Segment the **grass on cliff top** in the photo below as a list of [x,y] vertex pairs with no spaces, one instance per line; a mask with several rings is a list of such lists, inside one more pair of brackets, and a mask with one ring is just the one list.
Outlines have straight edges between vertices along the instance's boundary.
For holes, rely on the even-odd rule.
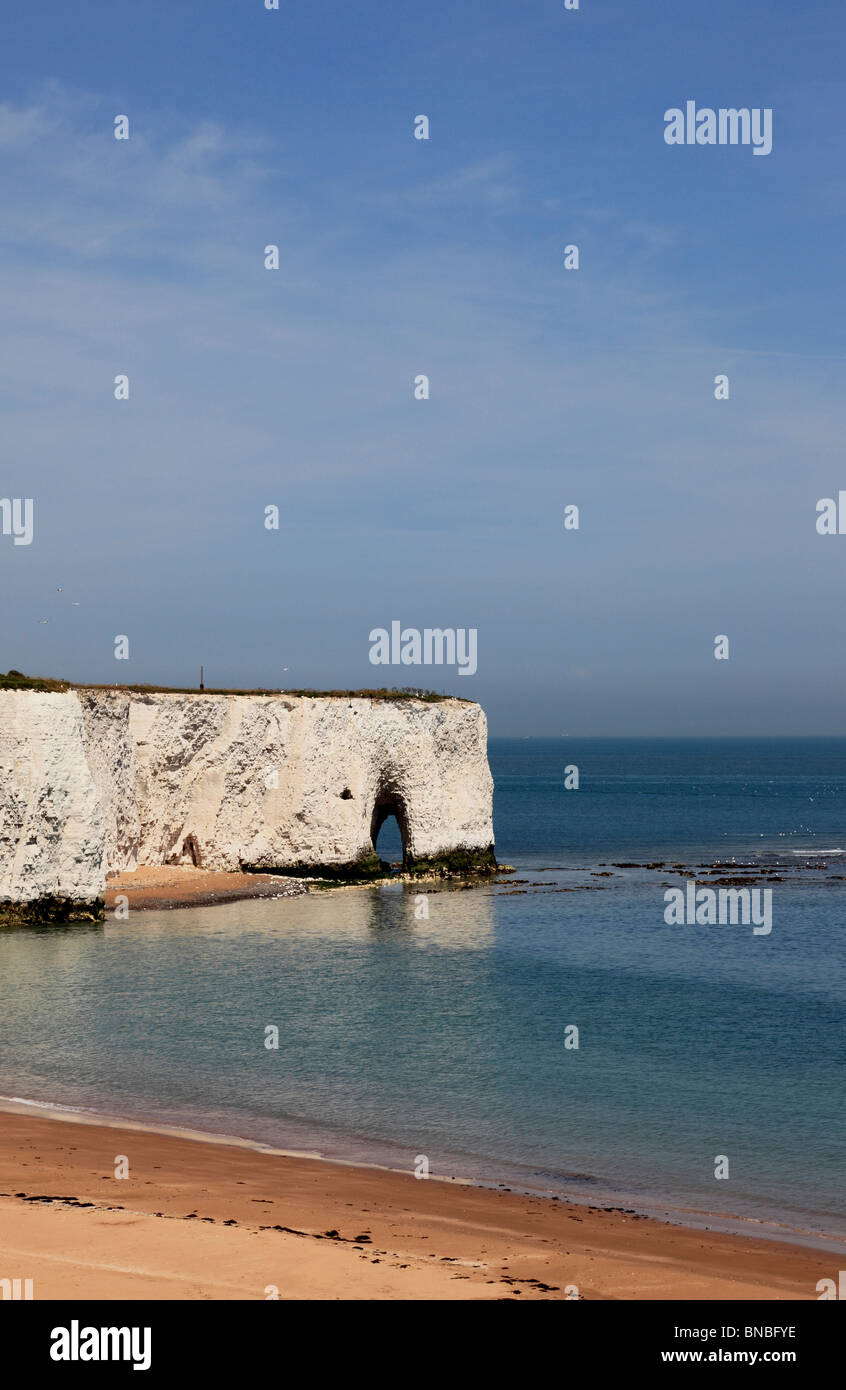
[[0,689],[21,689],[43,691],[65,691],[71,688],[71,683],[50,678],[33,677],[27,676],[13,669],[5,674],[0,673]]
[[364,698],[389,701],[417,699],[427,702],[440,702],[444,700],[465,698],[411,687],[396,688],[327,690],[250,688],[232,689],[207,687],[202,691],[197,687],[166,687],[138,684],[98,684],[86,685],[50,678],[28,676],[11,669],[7,674],[0,673],[0,689],[14,689],[50,692],[63,692],[71,690],[119,690],[143,694],[169,693],[231,695],[270,695],[281,694],[301,697],[324,698]]

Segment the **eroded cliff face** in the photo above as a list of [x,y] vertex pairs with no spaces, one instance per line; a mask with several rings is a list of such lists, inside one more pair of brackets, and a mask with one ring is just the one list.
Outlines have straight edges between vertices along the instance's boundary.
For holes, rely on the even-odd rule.
[[0,913],[13,918],[26,907],[43,919],[100,915],[104,890],[105,825],[99,791],[83,751],[83,714],[79,699],[74,693],[0,692]]
[[374,871],[373,841],[386,814],[397,814],[408,864],[493,865],[492,781],[487,761],[485,716],[479,706],[462,701],[371,700],[366,698],[222,695],[78,690],[60,694],[0,691],[0,903],[19,904],[75,903],[81,914],[101,908],[106,875],[144,865],[194,862],[206,868],[349,873]]

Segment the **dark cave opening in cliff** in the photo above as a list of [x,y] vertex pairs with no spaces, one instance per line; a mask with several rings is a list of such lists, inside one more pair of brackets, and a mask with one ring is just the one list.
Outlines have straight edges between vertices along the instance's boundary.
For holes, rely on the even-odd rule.
[[386,793],[377,798],[374,808],[371,823],[371,838],[374,850],[378,853],[381,860],[394,866],[404,864],[408,855],[408,839],[407,818],[404,804],[399,796]]

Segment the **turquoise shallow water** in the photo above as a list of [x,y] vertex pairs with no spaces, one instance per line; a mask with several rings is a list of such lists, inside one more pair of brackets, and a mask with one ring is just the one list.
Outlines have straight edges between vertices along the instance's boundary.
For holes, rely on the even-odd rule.
[[[493,741],[498,855],[518,872],[495,886],[427,892],[424,918],[416,889],[403,884],[167,913],[138,913],[101,927],[0,932],[0,1093],[241,1135],[280,1145],[411,1168],[417,1154],[427,1154],[433,1170],[637,1206],[718,1212],[846,1237],[843,1185],[844,1003],[843,955],[846,828],[846,740],[567,740]],[[748,926],[667,926],[663,889],[731,859],[772,871],[773,931],[756,937]],[[579,765],[579,791],[564,791],[563,768]],[[729,1157],[729,1180],[713,1177],[717,1154]],[[279,1050],[264,1048],[266,1026],[279,1027]],[[564,1048],[565,1028],[579,1027],[579,1050]]]

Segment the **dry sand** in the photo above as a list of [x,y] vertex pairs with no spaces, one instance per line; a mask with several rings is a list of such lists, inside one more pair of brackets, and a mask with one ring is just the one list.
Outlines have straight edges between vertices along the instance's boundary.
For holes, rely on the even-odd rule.
[[308,890],[301,879],[266,873],[247,873],[207,870],[190,866],[146,866],[108,878],[106,889],[106,912],[113,912],[118,895],[125,895],[129,909],[164,909],[195,906],[204,906],[252,898],[266,898],[302,895]]
[[[837,1267],[838,1255],[771,1241],[681,1228],[642,1217],[372,1169],[260,1151],[256,1148],[133,1127],[53,1118],[14,1106],[0,1113],[0,1277],[33,1278],[35,1299],[266,1299],[274,1289],[284,1299],[563,1299],[574,1285],[582,1299],[817,1299],[816,1283]],[[114,1177],[119,1154],[129,1159],[129,1178]]]

